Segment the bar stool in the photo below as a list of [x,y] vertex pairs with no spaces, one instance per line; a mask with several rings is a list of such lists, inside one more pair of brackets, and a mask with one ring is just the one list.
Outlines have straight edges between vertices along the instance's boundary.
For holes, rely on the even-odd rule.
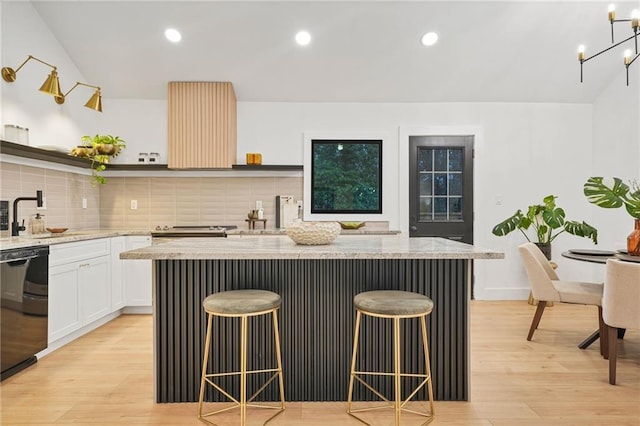
[[[281,299],[278,294],[263,290],[235,290],[216,293],[207,297],[203,302],[203,307],[208,317],[198,408],[198,418],[207,423],[215,425],[207,417],[239,407],[240,411],[240,422],[242,426],[246,425],[246,407],[253,407],[275,409],[279,411],[264,422],[265,424],[284,411],[285,405],[279,330],[278,327],[277,312],[281,304]],[[240,355],[240,371],[230,372],[207,373],[207,366],[211,341],[212,327],[212,320],[214,316],[241,318]],[[248,318],[272,313],[277,368],[247,371],[247,340]],[[203,402],[206,383],[212,386],[236,404],[229,407],[203,414]],[[261,405],[250,403],[277,377],[279,381],[280,402],[278,406]],[[238,400],[220,386],[214,382],[214,378],[219,377],[237,376],[240,375],[240,395]],[[273,373],[271,377],[247,400],[247,375],[259,373]]]
[[[356,317],[353,354],[351,364],[347,406],[347,413],[364,423],[369,424],[352,413],[388,408],[393,408],[395,412],[395,425],[399,426],[401,422],[401,415],[403,411],[413,413],[428,418],[424,425],[433,420],[434,413],[433,394],[426,326],[426,316],[432,312],[433,304],[430,298],[421,294],[403,291],[382,290],[365,292],[356,295],[353,302],[357,313]],[[393,330],[394,372],[378,372],[356,371],[356,364],[360,324],[362,315],[381,318],[393,319]],[[425,364],[425,373],[401,373],[401,364],[400,320],[406,318],[420,318]],[[354,385],[354,379],[358,381],[389,405],[365,408],[356,410],[352,409],[352,396]],[[394,380],[395,400],[391,401],[370,385],[361,376],[393,376]],[[430,409],[428,413],[418,412],[404,407],[426,383],[428,393]],[[401,380],[404,376],[423,379],[404,401],[402,400],[401,389]]]

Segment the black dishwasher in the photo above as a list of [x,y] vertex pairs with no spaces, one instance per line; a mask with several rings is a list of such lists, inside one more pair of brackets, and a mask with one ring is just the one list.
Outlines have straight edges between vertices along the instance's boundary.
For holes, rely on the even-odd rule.
[[0,381],[31,365],[36,362],[35,354],[47,348],[48,328],[48,264],[49,246],[44,246],[4,250],[0,251],[0,362],[1,368]]

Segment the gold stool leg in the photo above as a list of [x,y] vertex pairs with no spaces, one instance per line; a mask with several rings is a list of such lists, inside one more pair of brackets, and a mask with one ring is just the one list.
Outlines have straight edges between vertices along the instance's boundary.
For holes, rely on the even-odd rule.
[[352,396],[354,381],[356,360],[358,344],[359,332],[361,317],[361,312],[358,310],[357,312],[355,325],[354,340],[350,373],[350,377],[348,394],[347,409],[347,413],[351,413],[352,409]]
[[202,371],[200,389],[199,395],[198,410],[198,418],[202,418],[202,411],[203,401],[205,390],[206,379],[207,363],[209,355],[209,350],[211,338],[212,320],[212,315],[207,313],[208,320],[207,331],[205,341],[205,346],[204,350]]
[[432,382],[428,344],[426,326],[426,316],[422,316],[420,319],[421,323],[421,326],[423,342],[425,361],[426,373],[428,378],[427,385],[430,407],[430,415],[433,416],[435,415]]
[[401,385],[401,378],[400,339],[400,319],[396,317],[393,319],[394,327],[394,377],[395,397],[395,401],[394,405],[395,409],[395,426],[401,426],[401,408],[402,404]]
[[285,409],[284,383],[283,378],[283,373],[281,357],[280,337],[278,323],[277,310],[273,310],[273,325],[274,329],[275,345],[277,361],[277,366],[278,370],[280,391],[281,405],[281,410]]
[[246,409],[247,401],[246,388],[247,366],[247,317],[242,315],[241,320],[241,363],[240,386],[240,421],[241,426],[246,426]]

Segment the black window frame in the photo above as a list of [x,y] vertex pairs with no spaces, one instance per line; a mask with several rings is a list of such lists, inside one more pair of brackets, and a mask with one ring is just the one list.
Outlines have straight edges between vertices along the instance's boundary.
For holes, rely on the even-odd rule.
[[[369,215],[382,214],[383,198],[383,139],[311,139],[311,170],[310,175],[311,179],[310,192],[310,212],[313,214],[356,214]],[[315,150],[320,144],[325,145],[354,145],[358,144],[375,145],[378,149],[378,177],[377,181],[378,199],[376,210],[348,209],[332,209],[334,210],[319,209],[315,207],[315,187],[316,175]]]

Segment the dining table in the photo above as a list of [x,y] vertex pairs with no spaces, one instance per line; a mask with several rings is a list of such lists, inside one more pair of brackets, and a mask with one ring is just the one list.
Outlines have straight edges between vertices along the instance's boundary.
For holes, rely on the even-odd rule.
[[[625,250],[614,250],[586,249],[569,249],[569,250],[561,253],[561,256],[567,258],[580,261],[601,264],[606,264],[607,260],[611,258],[617,258],[623,260],[636,262],[640,261],[637,257],[631,256],[628,255]],[[581,349],[585,349],[588,347],[600,337],[600,333],[597,329],[577,346]],[[618,328],[618,338],[622,339],[627,329],[622,329]]]

